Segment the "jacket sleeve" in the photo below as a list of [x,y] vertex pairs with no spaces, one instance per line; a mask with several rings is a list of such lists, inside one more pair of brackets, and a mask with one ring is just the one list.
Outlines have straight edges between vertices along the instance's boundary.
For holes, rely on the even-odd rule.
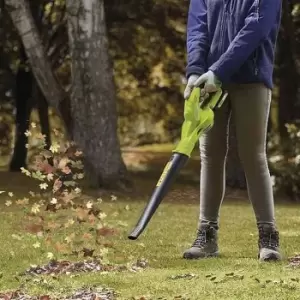
[[201,75],[207,71],[207,64],[206,62],[209,49],[208,33],[207,24],[207,10],[205,0],[191,0],[189,8],[187,26],[187,64],[186,71],[187,79],[191,74]]
[[259,45],[262,40],[269,34],[276,21],[278,14],[281,10],[281,0],[253,0],[253,4],[250,9],[244,25],[227,49],[227,51],[208,69],[213,71],[221,82],[231,77],[245,62],[248,58]]

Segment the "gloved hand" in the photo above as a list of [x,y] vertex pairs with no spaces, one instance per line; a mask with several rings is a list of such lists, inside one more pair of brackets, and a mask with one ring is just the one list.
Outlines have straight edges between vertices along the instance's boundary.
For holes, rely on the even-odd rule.
[[184,97],[185,99],[189,98],[190,95],[194,87],[198,87],[204,84],[204,88],[201,89],[201,96],[202,100],[204,100],[208,98],[210,93],[216,92],[219,88],[221,84],[221,83],[216,76],[212,71],[209,71],[200,76],[198,75],[191,75],[188,80],[184,93]]
[[201,76],[195,81],[193,83],[193,87],[198,87],[204,84],[204,88],[201,89],[201,96],[204,100],[208,98],[210,93],[217,92],[220,87],[221,83],[216,76],[212,71],[208,71]]
[[184,98],[185,100],[189,98],[193,89],[195,85],[194,85],[197,80],[200,76],[198,75],[191,75],[188,80],[184,93]]

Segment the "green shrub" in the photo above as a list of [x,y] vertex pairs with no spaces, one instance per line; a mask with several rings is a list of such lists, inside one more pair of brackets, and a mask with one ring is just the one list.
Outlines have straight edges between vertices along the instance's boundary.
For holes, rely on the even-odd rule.
[[278,140],[276,140],[275,136],[271,137],[268,146],[270,154],[269,157],[269,161],[270,171],[272,175],[274,190],[277,193],[282,193],[289,198],[294,201],[300,201],[300,127],[294,123],[286,125],[288,131],[289,139],[289,145],[283,150]]

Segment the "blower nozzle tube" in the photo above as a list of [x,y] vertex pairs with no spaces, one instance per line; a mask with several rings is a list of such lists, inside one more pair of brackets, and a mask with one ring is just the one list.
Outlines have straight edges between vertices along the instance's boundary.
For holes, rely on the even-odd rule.
[[185,165],[189,158],[188,156],[180,153],[174,152],[164,169],[158,181],[151,197],[140,218],[134,229],[132,231],[128,238],[132,240],[136,240],[139,236],[145,229],[150,220],[160,204],[162,200],[167,193],[176,176],[179,172],[181,168]]

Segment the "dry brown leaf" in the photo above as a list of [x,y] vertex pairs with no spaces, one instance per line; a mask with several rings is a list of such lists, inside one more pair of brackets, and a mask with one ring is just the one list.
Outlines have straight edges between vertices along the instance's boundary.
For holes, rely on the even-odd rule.
[[43,232],[44,230],[44,228],[42,224],[27,224],[25,227],[25,229],[26,231],[31,233],[36,234],[40,232]]
[[116,230],[112,228],[104,227],[101,228],[96,230],[97,237],[98,236],[110,236],[116,234]]

